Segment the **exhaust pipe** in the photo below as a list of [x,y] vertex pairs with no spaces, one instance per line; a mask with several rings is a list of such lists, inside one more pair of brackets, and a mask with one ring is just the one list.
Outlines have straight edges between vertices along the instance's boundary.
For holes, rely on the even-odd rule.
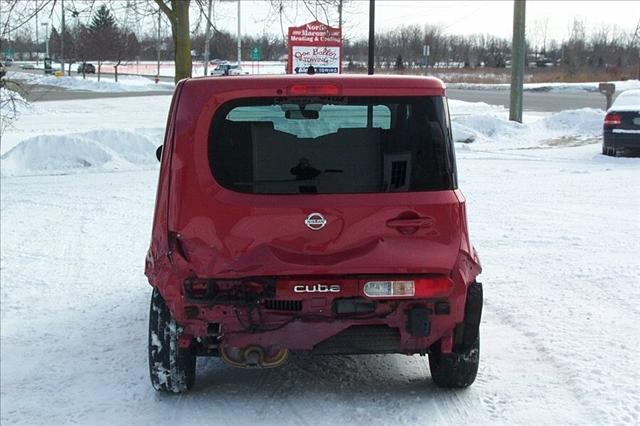
[[271,368],[280,366],[287,360],[289,353],[288,349],[284,348],[269,351],[265,351],[261,346],[251,346],[244,348],[229,347],[221,345],[219,349],[220,356],[225,363],[234,367],[243,368]]

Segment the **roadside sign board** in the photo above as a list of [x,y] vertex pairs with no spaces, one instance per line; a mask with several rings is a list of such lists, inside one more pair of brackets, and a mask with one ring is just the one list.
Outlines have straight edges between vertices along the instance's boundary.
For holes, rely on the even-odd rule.
[[251,50],[250,55],[250,59],[253,61],[260,61],[261,59],[261,51],[259,47],[255,47],[255,45]]
[[318,21],[315,21],[298,27],[290,27],[288,41],[288,64],[287,69],[288,73],[307,73],[310,66],[313,66],[315,72],[320,74],[341,73],[342,57],[342,44],[341,29],[337,28],[331,27]]
[[15,55],[15,48],[9,47],[11,48],[4,48],[3,51],[3,56],[6,58],[13,58]]

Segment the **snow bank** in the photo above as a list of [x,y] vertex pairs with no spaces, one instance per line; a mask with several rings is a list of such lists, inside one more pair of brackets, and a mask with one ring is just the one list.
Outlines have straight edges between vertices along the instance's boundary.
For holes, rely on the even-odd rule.
[[483,144],[493,144],[502,149],[525,148],[556,145],[577,145],[596,141],[601,138],[603,120],[605,112],[599,109],[583,108],[583,109],[563,111],[549,115],[528,123],[523,124],[511,121],[500,111],[476,114],[461,115],[452,117],[452,126],[454,142],[460,142],[464,143],[479,142]]
[[[543,92],[560,92],[564,93],[587,92],[598,92],[598,86],[600,82],[568,83],[559,83],[550,82],[546,83],[524,83],[524,91]],[[479,90],[509,90],[511,84],[497,84],[475,83],[447,83],[447,88]],[[627,80],[625,81],[616,81],[610,82],[616,85],[616,91],[621,91],[635,89],[640,89],[640,80]]]
[[15,176],[53,174],[63,174],[72,172],[95,171],[133,170],[148,168],[156,164],[155,151],[156,144],[143,135],[129,131],[117,130],[97,130],[87,132],[56,135],[42,135],[24,140],[0,158],[0,175],[5,176]]
[[33,84],[51,86],[74,90],[83,90],[97,92],[126,92],[149,91],[173,91],[175,84],[163,82],[156,84],[150,79],[140,76],[119,76],[118,82],[115,82],[112,75],[103,75],[99,82],[95,76],[87,76],[85,80],[80,76],[73,76],[57,77],[49,75],[44,75],[16,72],[9,72],[9,78],[24,81],[29,84]]

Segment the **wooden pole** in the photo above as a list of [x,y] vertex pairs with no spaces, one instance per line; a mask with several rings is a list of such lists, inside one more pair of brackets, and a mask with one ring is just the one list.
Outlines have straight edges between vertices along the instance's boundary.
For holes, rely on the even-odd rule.
[[522,122],[523,99],[523,80],[526,54],[525,49],[525,0],[514,0],[513,36],[512,43],[511,76],[510,99],[510,106],[509,119],[512,121]]

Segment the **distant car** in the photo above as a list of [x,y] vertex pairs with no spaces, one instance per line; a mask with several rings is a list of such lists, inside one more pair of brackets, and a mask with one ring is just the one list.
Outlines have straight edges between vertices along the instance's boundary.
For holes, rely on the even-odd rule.
[[618,95],[613,104],[609,109],[604,119],[602,153],[609,156],[616,156],[624,150],[629,149],[640,150],[640,89],[634,89],[625,91]]
[[7,71],[5,66],[1,61],[0,64],[0,78],[1,78],[5,76]]
[[5,59],[4,63],[5,67],[10,67],[12,66],[14,61],[13,58],[5,58]]
[[96,70],[94,65],[90,63],[84,63],[80,63],[77,68],[77,73],[82,73],[84,69],[84,74],[95,74]]
[[227,63],[221,63],[216,66],[210,74],[212,76],[225,76],[238,75],[249,74],[244,72],[242,68],[238,65],[231,64]]

